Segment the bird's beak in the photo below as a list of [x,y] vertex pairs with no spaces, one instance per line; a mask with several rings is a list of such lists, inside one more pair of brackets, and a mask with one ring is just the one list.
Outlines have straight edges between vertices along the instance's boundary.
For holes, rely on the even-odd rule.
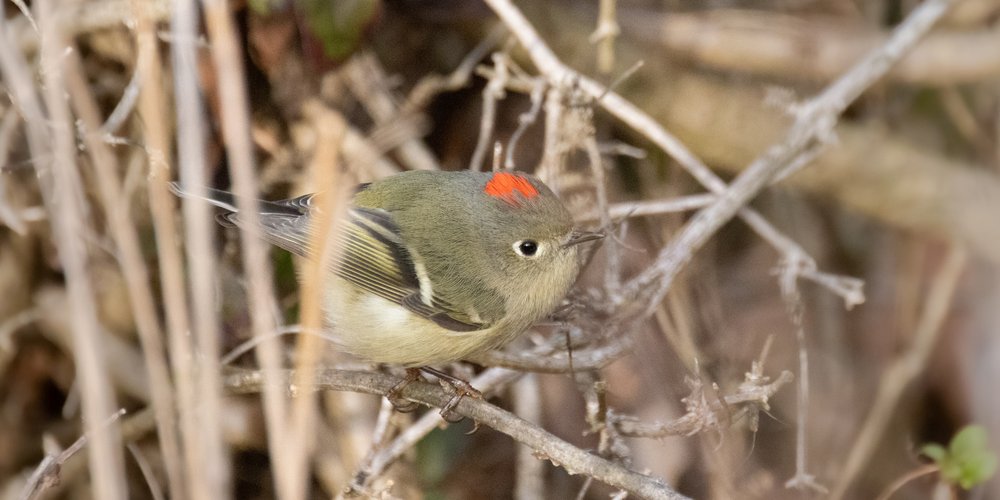
[[593,231],[573,230],[568,241],[561,246],[565,248],[587,242],[601,239],[605,237],[604,231]]

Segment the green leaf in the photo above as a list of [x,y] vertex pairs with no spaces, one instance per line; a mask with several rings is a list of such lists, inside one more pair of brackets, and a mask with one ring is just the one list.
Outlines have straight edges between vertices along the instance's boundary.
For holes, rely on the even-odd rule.
[[966,457],[985,451],[988,438],[986,431],[982,426],[976,425],[969,425],[960,430],[952,439],[949,445],[949,453],[955,457]]
[[948,455],[948,451],[942,446],[938,444],[929,444],[922,447],[921,453],[932,459],[932,460],[940,465]]
[[967,490],[978,484],[982,483],[990,479],[996,471],[997,467],[997,457],[987,452],[964,464],[963,472],[959,480],[961,487]]
[[957,484],[967,490],[991,478],[997,470],[998,462],[996,455],[988,449],[988,436],[983,426],[971,425],[962,429],[952,438],[947,450],[938,444],[930,444],[922,447],[922,453],[934,460],[939,465],[942,478],[952,484]]

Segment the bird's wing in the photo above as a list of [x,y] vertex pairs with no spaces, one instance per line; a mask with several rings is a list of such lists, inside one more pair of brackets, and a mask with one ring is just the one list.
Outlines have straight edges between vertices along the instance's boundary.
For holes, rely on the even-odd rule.
[[357,287],[391,302],[400,305],[448,330],[459,332],[466,332],[484,329],[491,325],[473,319],[468,313],[461,311],[448,301],[434,294],[428,277],[417,272],[418,266],[413,255],[402,242],[399,229],[388,212],[382,210],[365,208],[352,208],[349,212],[349,219],[340,235],[342,254],[335,265],[337,274]]
[[[258,219],[262,232],[262,237],[270,243],[300,256],[310,256],[309,248],[311,239],[311,224],[308,215],[314,195],[310,194],[292,199],[276,201],[258,201]],[[239,226],[243,221],[238,211],[233,211],[218,216],[219,223],[230,226]],[[219,194],[228,195],[224,190],[210,193],[215,198]]]
[[[349,210],[348,219],[337,236],[342,252],[334,266],[334,271],[341,277],[361,289],[396,304],[453,332],[469,332],[488,328],[490,324],[480,321],[468,312],[462,311],[447,300],[434,294],[429,278],[417,272],[418,264],[401,239],[399,227],[388,212],[377,209],[356,207]],[[309,215],[318,209],[313,205],[315,195],[306,195],[301,197],[278,201],[258,201],[258,218],[262,235],[268,242],[300,256],[310,257],[316,253],[310,250],[315,223]],[[221,224],[235,226],[241,225],[246,221],[239,215],[233,195],[229,192],[206,188],[201,196],[182,190],[178,184],[172,184],[171,188],[180,196],[199,198],[229,211],[217,217]]]

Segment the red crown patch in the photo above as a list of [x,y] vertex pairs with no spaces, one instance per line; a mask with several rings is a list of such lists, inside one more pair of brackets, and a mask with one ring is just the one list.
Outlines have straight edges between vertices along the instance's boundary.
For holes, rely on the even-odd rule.
[[484,192],[491,197],[498,198],[513,206],[520,206],[520,201],[518,194],[525,199],[531,199],[539,194],[535,187],[526,179],[519,175],[506,172],[497,172],[493,176],[487,183],[485,187]]

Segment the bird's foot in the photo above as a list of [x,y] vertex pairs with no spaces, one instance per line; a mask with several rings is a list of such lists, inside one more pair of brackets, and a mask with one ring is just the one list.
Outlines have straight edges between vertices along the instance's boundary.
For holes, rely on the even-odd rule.
[[405,399],[401,394],[402,390],[411,383],[421,379],[421,371],[417,368],[407,368],[405,378],[396,384],[386,393],[386,397],[393,406],[395,410],[405,414],[413,411],[419,407],[419,403]]
[[[465,396],[481,400],[484,399],[482,393],[466,381],[435,369],[424,366],[421,370],[438,378],[440,383],[446,390],[450,389],[454,394],[440,411],[441,418],[450,423],[457,423],[465,418],[453,411]],[[467,434],[471,434],[477,431],[479,427],[479,422],[474,420],[474,428]]]

